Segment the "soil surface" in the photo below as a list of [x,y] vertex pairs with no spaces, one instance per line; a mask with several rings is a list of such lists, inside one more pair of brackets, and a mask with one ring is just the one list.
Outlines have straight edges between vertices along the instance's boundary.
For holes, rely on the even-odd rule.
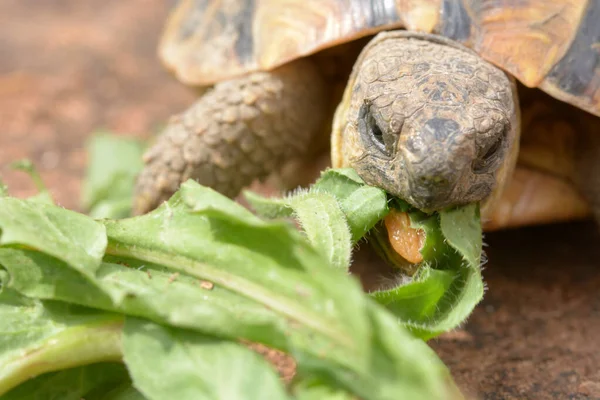
[[[104,128],[125,135],[150,137],[170,115],[185,108],[195,97],[194,91],[181,85],[164,70],[156,58],[156,46],[164,18],[174,1],[129,0],[125,2],[93,0],[2,0],[0,6],[3,22],[0,26],[0,173],[13,195],[23,198],[36,190],[24,174],[8,169],[10,162],[26,157],[35,163],[55,199],[65,207],[78,209],[80,187],[86,164],[85,145],[88,136],[95,130]],[[451,369],[456,380],[465,391],[480,399],[600,399],[600,245],[600,235],[591,222],[499,232],[486,236],[488,261],[483,274],[488,287],[485,298],[463,329],[444,335],[431,343]]]

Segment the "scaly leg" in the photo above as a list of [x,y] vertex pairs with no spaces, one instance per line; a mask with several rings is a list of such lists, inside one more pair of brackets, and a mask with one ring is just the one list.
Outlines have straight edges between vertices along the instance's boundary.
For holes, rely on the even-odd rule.
[[144,156],[145,167],[138,178],[135,193],[134,214],[141,214],[151,210],[170,197],[179,187],[181,183],[191,178],[228,196],[233,197],[254,180],[265,177],[282,166],[285,161],[300,156],[307,151],[315,134],[322,132],[327,111],[329,98],[325,84],[317,69],[309,60],[304,59],[290,63],[271,72],[258,72],[236,79],[217,84],[187,110],[181,114],[172,118],[165,130],[151,149]]

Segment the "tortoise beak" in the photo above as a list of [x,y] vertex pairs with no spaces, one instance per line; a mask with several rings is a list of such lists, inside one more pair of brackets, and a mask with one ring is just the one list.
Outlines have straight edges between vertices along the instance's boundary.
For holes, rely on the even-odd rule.
[[441,118],[432,118],[409,134],[400,151],[409,188],[407,200],[416,207],[427,212],[435,211],[455,205],[462,200],[456,193],[458,187],[464,186],[463,182],[467,181],[472,172],[471,167],[474,153],[472,141],[464,140],[464,135],[461,131],[460,127],[455,121]]
[[462,175],[461,171],[452,171],[447,170],[443,171],[420,171],[411,173],[409,183],[411,197],[408,201],[421,210],[427,212],[437,211],[448,207],[454,205],[455,199],[453,193]]

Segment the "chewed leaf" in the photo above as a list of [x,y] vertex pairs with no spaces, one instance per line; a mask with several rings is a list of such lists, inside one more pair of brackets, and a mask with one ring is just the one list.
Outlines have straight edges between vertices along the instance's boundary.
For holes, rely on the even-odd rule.
[[483,296],[483,284],[479,267],[479,262],[481,255],[481,239],[482,233],[476,204],[449,211],[445,211],[429,216],[417,211],[409,213],[412,227],[423,230],[425,234],[425,241],[421,250],[423,261],[417,274],[410,280],[394,288],[370,293],[374,298],[393,312],[416,335],[424,339],[429,339],[443,332],[454,329],[466,320]]
[[98,267],[104,254],[107,242],[105,229],[103,225],[84,215],[48,204],[30,202],[9,197],[0,197],[0,245],[19,245],[40,250],[64,261],[85,275],[91,276]]
[[341,207],[347,220],[352,232],[352,239],[353,243],[357,242],[371,229],[375,226],[378,221],[386,215],[388,211],[386,194],[383,190],[368,186],[363,186],[352,193],[341,201]]
[[83,186],[82,197],[82,207],[88,211],[89,215],[96,218],[121,218],[129,216],[133,202],[133,190],[136,176],[143,166],[142,158],[143,146],[141,142],[134,139],[102,132],[94,134],[88,144],[89,161]]
[[44,374],[28,381],[5,394],[2,398],[8,400],[41,400],[45,399],[78,400],[84,399],[88,400],[99,399],[98,395],[102,395],[101,399],[116,399],[110,394],[114,388],[121,385],[126,386],[130,381],[128,373],[124,365],[120,363],[98,363]]
[[4,289],[0,294],[0,395],[30,378],[44,373],[94,362],[111,361],[119,361],[121,356],[120,344],[122,320],[121,316],[59,302],[43,302],[39,300],[27,298],[10,289]]
[[289,399],[282,383],[269,363],[251,350],[240,344],[179,329],[165,327],[140,319],[128,318],[125,325],[123,342],[124,360],[132,376],[134,386],[149,399],[156,400],[171,398],[186,400],[206,399],[217,400],[243,399],[248,400],[261,400],[265,399],[282,400]]

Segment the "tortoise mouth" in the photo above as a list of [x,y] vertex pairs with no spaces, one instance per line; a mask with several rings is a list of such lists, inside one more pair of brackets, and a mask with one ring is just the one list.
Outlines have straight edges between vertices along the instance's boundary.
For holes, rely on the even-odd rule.
[[406,199],[410,204],[419,209],[426,212],[431,212],[440,210],[455,205],[457,197],[454,194],[457,184],[443,181],[437,183],[431,182],[426,182],[423,178],[418,178],[415,180],[411,180],[409,184],[409,191],[410,195],[408,199]]

